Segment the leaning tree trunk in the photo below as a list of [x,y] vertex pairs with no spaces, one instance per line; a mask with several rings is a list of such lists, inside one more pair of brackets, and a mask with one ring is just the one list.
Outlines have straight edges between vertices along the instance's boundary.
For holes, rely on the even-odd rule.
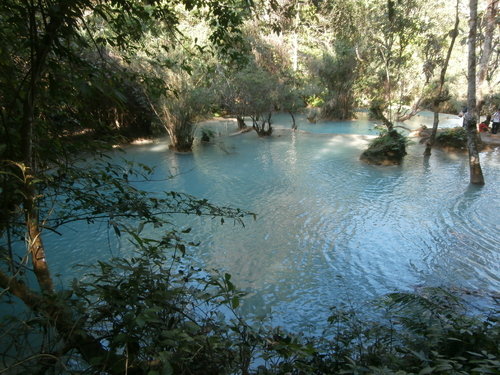
[[470,170],[470,183],[481,185],[485,184],[480,162],[478,148],[476,94],[476,53],[477,13],[478,0],[470,0],[470,26],[468,48],[469,52],[468,59],[468,110],[465,117],[468,139],[469,162]]
[[[31,9],[28,13],[28,21],[31,25],[30,30],[31,45],[30,55],[31,69],[25,83],[27,85],[23,99],[23,113],[20,129],[20,152],[22,160],[18,164],[21,168],[24,187],[23,191],[27,238],[27,250],[32,263],[34,273],[40,291],[24,282],[21,273],[9,275],[4,269],[0,269],[0,282],[1,294],[6,293],[18,297],[32,311],[44,316],[48,327],[54,327],[60,335],[61,351],[44,353],[37,356],[33,373],[46,373],[46,369],[72,349],[76,349],[85,360],[102,358],[105,363],[94,363],[96,369],[113,374],[123,374],[127,369],[125,356],[112,355],[106,348],[102,346],[99,340],[80,330],[80,324],[56,296],[56,290],[45,255],[45,249],[42,239],[42,231],[43,223],[40,219],[38,206],[39,194],[37,187],[38,162],[36,156],[36,123],[35,110],[36,100],[39,94],[37,89],[46,70],[46,61],[51,52],[62,27],[66,27],[65,20],[72,11],[73,16],[79,10],[78,6],[70,7],[70,2],[62,1],[45,11],[48,19],[42,32],[38,29],[36,23],[37,11],[43,7]],[[129,374],[140,372],[131,370]]]
[[37,204],[38,194],[35,181],[38,168],[35,150],[35,105],[37,94],[37,88],[45,72],[46,60],[52,49],[59,31],[64,24],[64,18],[69,9],[67,3],[62,3],[58,9],[51,12],[49,22],[46,26],[45,34],[41,39],[39,32],[36,28],[35,12],[30,13],[29,20],[31,24],[31,39],[39,43],[31,43],[30,59],[32,63],[29,77],[27,81],[28,86],[23,101],[23,116],[21,122],[21,130],[20,134],[24,190],[23,194],[28,244],[27,248],[33,265],[33,270],[42,293],[49,295],[55,295],[55,288],[45,255],[45,250],[42,238],[42,224],[39,220]]
[[436,95],[433,102],[433,110],[434,114],[432,131],[425,150],[423,155],[431,155],[431,149],[435,141],[436,136],[439,122],[439,115],[441,103],[448,100],[448,95],[443,95],[443,87],[445,82],[445,78],[447,69],[451,55],[456,39],[458,35],[459,19],[458,8],[459,10],[459,0],[457,0],[455,18],[455,23],[454,28],[451,33],[451,41],[448,50],[446,58],[441,70],[439,83],[437,88]]
[[390,132],[394,129],[394,125],[385,115],[383,109],[382,109],[380,104],[376,104],[372,103],[372,105],[370,109],[377,119],[380,119],[385,126],[387,127],[387,131]]

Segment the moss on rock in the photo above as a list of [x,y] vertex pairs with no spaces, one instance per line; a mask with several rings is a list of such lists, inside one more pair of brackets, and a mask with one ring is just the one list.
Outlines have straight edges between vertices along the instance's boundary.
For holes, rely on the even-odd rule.
[[399,165],[406,154],[406,147],[408,143],[408,138],[393,130],[374,139],[370,144],[367,150],[362,153],[359,159],[369,164],[378,165]]

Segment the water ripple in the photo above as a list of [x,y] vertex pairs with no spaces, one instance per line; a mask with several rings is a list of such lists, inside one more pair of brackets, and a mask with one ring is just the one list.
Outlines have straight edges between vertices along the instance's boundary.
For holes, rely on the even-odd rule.
[[[263,312],[270,307],[276,312],[276,321],[291,326],[316,325],[325,321],[329,307],[343,301],[366,301],[391,290],[410,290],[416,285],[452,285],[471,289],[496,290],[500,285],[500,200],[497,186],[500,176],[497,151],[480,155],[487,182],[483,188],[470,187],[467,156],[434,151],[430,158],[422,157],[422,145],[412,145],[402,165],[393,167],[369,166],[359,161],[359,154],[366,145],[367,138],[354,136],[314,135],[298,132],[261,140],[253,133],[227,139],[238,149],[236,154],[224,154],[214,147],[198,147],[192,155],[177,155],[164,150],[158,174],[164,175],[172,169],[186,171],[173,180],[148,184],[146,188],[155,191],[176,189],[225,205],[231,205],[250,210],[258,215],[257,221],[248,220],[245,228],[201,218],[179,219],[178,225],[192,227],[194,239],[202,242],[199,248],[190,249],[196,261],[208,269],[221,269],[233,275],[236,285],[252,292],[244,306],[251,313]],[[77,235],[56,242],[55,253],[60,255],[60,274],[68,271],[68,248],[72,249],[73,263],[92,258],[85,249],[95,248],[95,258],[111,253],[126,254],[124,243],[106,245],[108,241],[106,232],[95,236],[96,244],[88,244],[87,237],[79,245]],[[155,165],[159,154],[155,149],[144,147],[133,157],[138,161]]]

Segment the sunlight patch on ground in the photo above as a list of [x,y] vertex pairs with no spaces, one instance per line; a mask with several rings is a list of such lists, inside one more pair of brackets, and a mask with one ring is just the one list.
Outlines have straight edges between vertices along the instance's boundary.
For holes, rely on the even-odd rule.
[[142,142],[132,144],[135,146],[139,146],[148,145],[148,151],[157,152],[164,152],[169,150],[169,146],[170,142],[169,137],[163,137],[161,138],[157,138],[150,142],[146,142],[142,143]]
[[376,138],[378,136],[371,136],[349,135],[339,134],[331,138],[328,143],[329,146],[345,146],[359,148],[366,148],[369,143],[372,139]]
[[370,141],[377,136],[356,135],[346,134],[329,134],[327,135],[322,135],[322,136],[330,138],[325,142],[325,146],[317,150],[316,154],[315,159],[321,159],[324,155],[341,152],[347,148],[345,147],[357,149],[361,152],[367,148]]
[[150,150],[154,152],[163,152],[169,150],[168,145],[168,143],[161,143],[151,147]]
[[155,142],[151,139],[141,138],[143,139],[137,139],[131,142],[131,144],[149,144]]

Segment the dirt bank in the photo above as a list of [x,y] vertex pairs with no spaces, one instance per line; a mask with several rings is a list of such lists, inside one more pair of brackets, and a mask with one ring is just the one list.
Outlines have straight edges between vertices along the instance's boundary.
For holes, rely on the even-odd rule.
[[486,144],[492,147],[496,147],[500,146],[500,134],[482,133],[480,133],[481,140]]

